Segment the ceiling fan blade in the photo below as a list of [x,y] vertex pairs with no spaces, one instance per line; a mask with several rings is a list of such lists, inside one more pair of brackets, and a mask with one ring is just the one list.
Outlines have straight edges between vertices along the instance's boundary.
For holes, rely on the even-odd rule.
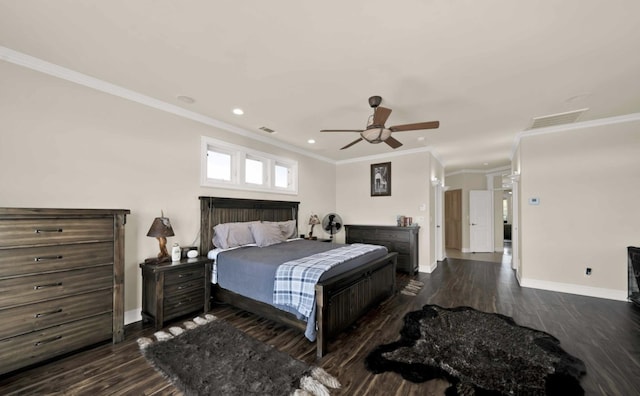
[[439,121],[432,121],[430,122],[425,122],[410,124],[408,124],[393,126],[389,128],[392,132],[403,131],[407,131],[427,129],[435,129],[439,127]]
[[363,138],[358,138],[358,139],[341,148],[341,150],[348,148],[357,143],[363,140]]
[[389,136],[384,142],[394,149],[398,148],[399,147],[403,144],[391,136]]
[[364,131],[362,130],[350,130],[343,129],[339,130],[322,130],[319,132],[357,132],[359,133]]
[[390,114],[391,114],[392,110],[384,107],[377,107],[375,110],[373,118],[373,125],[384,125]]

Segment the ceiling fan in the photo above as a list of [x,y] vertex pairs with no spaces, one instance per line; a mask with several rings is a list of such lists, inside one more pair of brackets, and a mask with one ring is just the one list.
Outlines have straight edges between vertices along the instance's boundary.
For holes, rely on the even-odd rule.
[[439,121],[432,121],[392,126],[388,128],[384,125],[392,111],[391,109],[379,106],[382,100],[381,96],[371,96],[369,99],[369,104],[374,110],[373,115],[369,117],[369,122],[365,130],[359,129],[323,130],[319,132],[359,132],[361,137],[345,146],[340,149],[345,149],[363,140],[376,144],[384,142],[395,150],[403,144],[390,135],[393,132],[398,132],[428,129],[435,129],[439,127]]

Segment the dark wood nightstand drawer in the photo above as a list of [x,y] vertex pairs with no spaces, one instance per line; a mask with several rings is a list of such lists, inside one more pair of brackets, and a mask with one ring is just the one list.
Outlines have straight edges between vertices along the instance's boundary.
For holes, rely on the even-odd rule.
[[114,218],[91,218],[89,219],[36,219],[0,220],[0,247],[9,247],[43,245],[113,240]]
[[113,311],[112,289],[104,290],[36,303],[15,308],[0,310],[0,339],[35,331],[80,319],[84,317]]
[[109,264],[114,262],[114,245],[112,241],[106,242],[52,246],[0,250],[0,277],[39,273]]
[[165,299],[164,308],[164,319],[168,320],[197,310],[202,309],[204,302],[204,291],[202,287],[198,288],[185,293],[174,295],[169,298]]
[[91,291],[98,289],[112,289],[113,283],[113,267],[109,265],[99,267],[21,277],[17,278],[8,278],[0,280],[0,308],[40,301],[47,299],[67,296],[73,294]]
[[201,266],[196,268],[196,267],[181,269],[182,270],[170,271],[165,273],[165,286],[173,285],[179,283],[187,282],[195,280],[202,280],[204,277],[204,268]]
[[106,340],[111,339],[112,335],[112,315],[109,313],[57,326],[0,341],[0,350],[2,350],[3,358],[0,362],[0,372],[6,372],[75,350],[79,348]]

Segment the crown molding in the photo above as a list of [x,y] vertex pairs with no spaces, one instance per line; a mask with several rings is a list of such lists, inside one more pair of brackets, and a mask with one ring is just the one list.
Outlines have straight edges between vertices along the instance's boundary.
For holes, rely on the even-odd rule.
[[516,134],[516,136],[512,145],[510,158],[512,161],[522,138],[569,131],[616,124],[629,122],[640,121],[640,113],[631,113],[624,115],[598,119],[554,126],[543,128],[522,131]]
[[216,128],[246,137],[329,163],[336,164],[334,160],[258,134],[253,132],[204,115],[154,98],[126,88],[84,74],[43,60],[11,49],[0,45],[0,59],[27,68],[62,79],[115,96],[119,97],[153,108]]
[[511,166],[503,166],[499,167],[485,170],[471,169],[464,169],[455,171],[450,173],[446,173],[445,176],[446,177],[454,176],[460,174],[476,174],[489,175],[493,174],[495,175],[499,175],[506,171],[511,172]]
[[[411,149],[380,154],[373,155],[354,158],[353,159],[341,160],[335,162],[336,165],[341,165],[353,163],[369,161],[386,159],[410,154],[419,153],[430,153],[433,155],[432,147],[428,146],[427,147],[421,148]],[[440,161],[438,157],[434,155],[438,161]]]

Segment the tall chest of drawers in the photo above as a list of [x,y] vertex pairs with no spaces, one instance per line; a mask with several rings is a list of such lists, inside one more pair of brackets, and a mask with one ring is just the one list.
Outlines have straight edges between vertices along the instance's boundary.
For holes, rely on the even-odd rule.
[[129,210],[0,208],[0,375],[8,372],[109,339],[116,343],[124,340],[124,224]]
[[398,253],[397,264],[397,269],[407,272],[413,275],[418,272],[419,262],[419,253],[418,242],[419,226],[401,227],[395,226],[373,225],[345,225],[346,239],[346,243],[363,243],[381,245],[387,247],[388,251]]

